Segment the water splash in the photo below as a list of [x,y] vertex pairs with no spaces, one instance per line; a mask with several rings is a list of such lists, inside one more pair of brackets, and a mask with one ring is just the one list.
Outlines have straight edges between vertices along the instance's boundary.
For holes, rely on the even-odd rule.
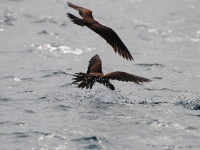
[[181,105],[185,108],[193,110],[200,110],[200,96],[194,94],[192,93],[186,92],[184,93],[180,96],[178,98],[179,100],[180,101],[175,104],[177,105]]
[[100,89],[102,90],[97,90],[95,94],[94,99],[93,101],[96,102],[114,103],[130,103],[129,97],[128,99],[123,93],[120,92],[122,91],[112,91],[109,89]]

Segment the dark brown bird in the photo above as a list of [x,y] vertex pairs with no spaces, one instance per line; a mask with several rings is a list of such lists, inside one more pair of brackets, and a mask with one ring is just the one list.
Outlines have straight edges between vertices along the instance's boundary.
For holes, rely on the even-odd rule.
[[130,53],[127,48],[116,33],[115,31],[108,27],[102,25],[93,19],[92,12],[92,11],[86,8],[80,7],[68,2],[68,6],[73,8],[79,11],[80,16],[84,17],[83,18],[79,18],[69,13],[67,13],[67,15],[71,20],[73,23],[82,26],[86,26],[98,34],[103,38],[113,47],[114,51],[118,53],[119,55],[128,60],[133,60],[133,58],[131,54]]
[[88,68],[87,73],[83,73],[81,72],[77,73],[73,76],[77,77],[72,79],[75,80],[73,83],[81,82],[78,86],[78,88],[84,88],[88,89],[89,88],[91,89],[95,82],[96,82],[100,83],[109,88],[112,90],[115,90],[115,87],[111,84],[109,80],[116,80],[128,82],[134,82],[138,84],[141,82],[141,83],[146,82],[150,82],[151,80],[149,79],[134,75],[124,72],[118,71],[109,73],[104,75],[102,71],[102,63],[100,58],[97,54],[90,59]]

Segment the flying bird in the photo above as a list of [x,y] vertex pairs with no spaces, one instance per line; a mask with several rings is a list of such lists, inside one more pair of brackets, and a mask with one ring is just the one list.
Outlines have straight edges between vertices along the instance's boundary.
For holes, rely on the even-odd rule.
[[82,82],[76,87],[80,88],[84,88],[88,89],[89,88],[91,89],[95,82],[102,84],[108,88],[112,89],[110,90],[115,90],[115,88],[110,82],[110,80],[116,80],[128,82],[134,82],[138,84],[141,83],[145,82],[149,82],[152,80],[142,77],[138,76],[124,72],[118,71],[109,73],[104,75],[102,71],[102,63],[100,58],[97,54],[90,59],[88,68],[87,73],[81,73],[83,72],[75,73],[73,80],[76,80],[72,83]]
[[76,11],[77,9],[79,13],[82,18],[79,18],[69,13],[67,13],[67,15],[71,20],[74,24],[76,24],[80,26],[86,26],[98,34],[108,42],[113,48],[115,52],[116,54],[116,51],[119,55],[128,60],[133,60],[133,58],[129,51],[125,45],[120,38],[113,29],[110,28],[103,25],[102,25],[95,20],[94,19],[92,13],[92,11],[86,8],[80,7],[68,2],[68,6],[74,8]]

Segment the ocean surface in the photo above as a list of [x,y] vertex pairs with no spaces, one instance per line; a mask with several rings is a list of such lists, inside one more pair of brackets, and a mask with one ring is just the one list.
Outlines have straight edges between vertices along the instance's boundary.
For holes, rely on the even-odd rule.
[[[94,150],[200,150],[200,0],[101,0],[97,1],[85,0],[73,0],[72,3],[91,9],[94,17],[99,22],[115,30],[127,47],[134,58],[134,61],[128,61],[116,54],[110,45],[98,35],[86,27],[81,27],[73,24],[65,14],[69,12],[79,17],[78,11],[68,7],[66,0],[0,0],[0,122],[0,150],[7,150]],[[117,90],[112,91],[100,84],[96,83],[91,90],[76,88],[77,84],[72,84],[72,75],[78,72],[86,72],[90,58],[96,54],[100,55],[102,62],[103,72],[122,71],[151,79],[152,82],[138,85],[130,82],[111,81]]]

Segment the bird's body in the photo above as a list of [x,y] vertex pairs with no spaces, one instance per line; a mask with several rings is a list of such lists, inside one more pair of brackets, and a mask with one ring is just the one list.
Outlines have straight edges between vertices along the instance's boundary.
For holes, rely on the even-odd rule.
[[118,53],[119,55],[128,60],[133,60],[133,58],[129,51],[125,45],[120,38],[113,29],[110,28],[103,25],[102,25],[93,18],[92,11],[86,8],[80,7],[68,2],[68,6],[73,8],[79,11],[80,16],[84,17],[83,18],[79,18],[69,13],[67,13],[67,15],[71,20],[74,23],[80,26],[86,26],[92,30],[103,38],[113,47],[114,51]]
[[110,82],[110,80],[116,80],[128,82],[134,82],[138,84],[144,82],[148,82],[152,81],[150,80],[149,79],[134,75],[124,72],[118,71],[109,73],[104,75],[102,71],[102,63],[100,57],[96,54],[95,56],[90,59],[88,68],[87,73],[83,73],[81,72],[77,73],[73,76],[77,77],[72,79],[75,80],[74,83],[78,82],[82,82],[77,86],[80,88],[84,88],[88,89],[89,88],[91,89],[95,82],[97,82],[104,85],[112,90],[115,90],[115,88]]

